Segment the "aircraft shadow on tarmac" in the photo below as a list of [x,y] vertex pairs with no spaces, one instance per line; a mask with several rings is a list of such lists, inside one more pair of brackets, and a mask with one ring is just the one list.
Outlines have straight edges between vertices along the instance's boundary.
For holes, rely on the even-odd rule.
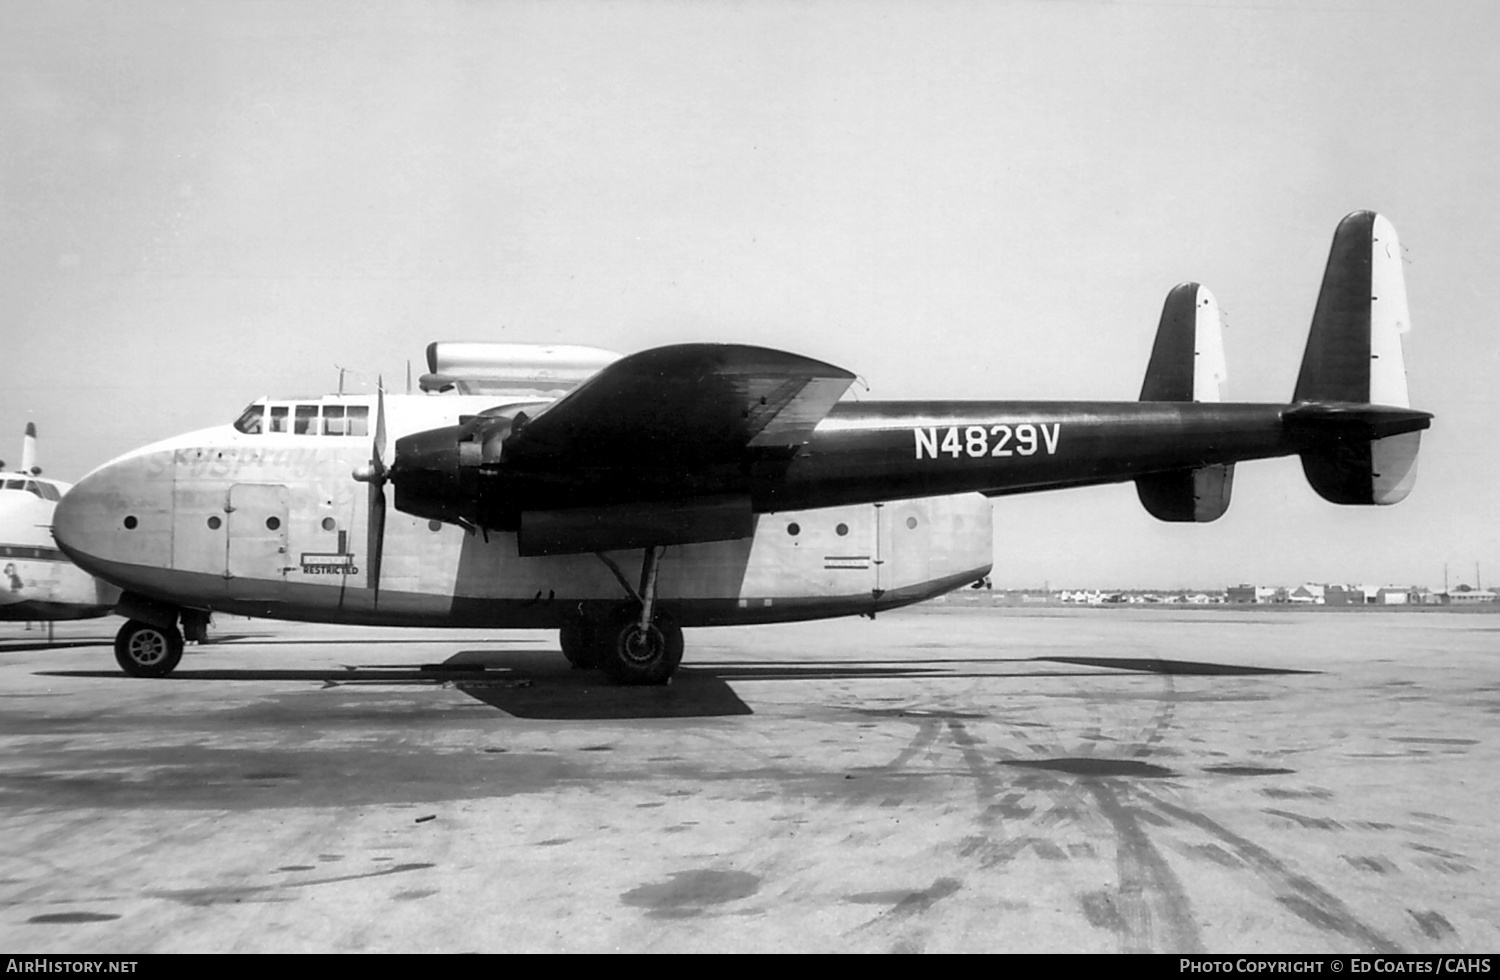
[[0,643],[0,654],[30,652],[101,646],[108,645],[109,638],[102,639],[80,639],[48,641],[44,640],[9,643]]
[[1274,668],[1161,659],[1156,658],[1090,657],[1037,657],[1032,661],[1073,664],[1083,666],[1109,667],[1123,670],[1176,675],[1207,676],[1289,675],[1321,673],[1319,671],[1288,668]]
[[[319,682],[326,688],[365,686],[449,686],[514,717],[541,720],[605,720],[736,716],[754,713],[731,687],[731,682],[905,678],[952,679],[1120,676],[1127,672],[1209,676],[1233,676],[1317,673],[1311,671],[1141,658],[1085,657],[980,658],[928,658],[896,662],[855,661],[707,662],[683,666],[667,687],[618,687],[608,684],[599,672],[572,670],[555,649],[462,650],[440,663],[342,666],[309,669],[179,668],[164,681],[272,681]],[[1108,669],[997,672],[992,668],[1005,664],[1054,663]],[[114,670],[59,670],[37,672],[49,676],[121,678]]]

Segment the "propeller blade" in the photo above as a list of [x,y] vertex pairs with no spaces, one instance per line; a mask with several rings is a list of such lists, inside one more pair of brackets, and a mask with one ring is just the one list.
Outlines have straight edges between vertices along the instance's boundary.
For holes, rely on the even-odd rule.
[[377,408],[373,449],[372,466],[378,478],[383,478],[386,471],[384,459],[387,446],[387,440],[383,391],[383,377],[377,381]]
[[383,483],[379,481],[370,481],[369,486],[369,495],[366,562],[367,581],[373,593],[373,603],[378,606],[386,513],[386,501]]
[[369,484],[366,561],[367,581],[372,591],[374,604],[378,606],[387,508],[384,485],[389,477],[389,470],[384,460],[387,444],[383,388],[383,377],[377,382],[377,408],[371,458],[367,466],[360,467],[353,474],[354,479]]

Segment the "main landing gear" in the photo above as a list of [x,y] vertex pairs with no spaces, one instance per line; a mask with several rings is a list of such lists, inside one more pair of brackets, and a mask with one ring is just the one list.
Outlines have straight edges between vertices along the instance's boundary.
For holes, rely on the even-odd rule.
[[165,676],[173,670],[181,660],[184,644],[183,636],[176,626],[163,627],[137,620],[129,620],[118,632],[114,642],[115,658],[126,674],[136,677],[156,678]]
[[644,554],[639,590],[633,587],[615,563],[603,553],[596,554],[614,574],[631,599],[602,616],[584,613],[561,628],[560,640],[564,655],[575,669],[600,669],[612,683],[620,685],[663,685],[669,682],[682,657],[684,645],[682,631],[665,612],[658,608],[656,600],[657,573],[664,548],[651,547]]

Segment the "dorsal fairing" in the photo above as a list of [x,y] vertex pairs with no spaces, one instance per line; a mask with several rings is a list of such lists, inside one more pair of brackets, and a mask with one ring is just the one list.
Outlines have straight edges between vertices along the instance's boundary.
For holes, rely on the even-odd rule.
[[426,355],[429,373],[422,376],[419,383],[424,392],[456,391],[461,394],[499,395],[544,393],[554,395],[569,391],[621,357],[618,353],[586,346],[443,341],[429,344]]

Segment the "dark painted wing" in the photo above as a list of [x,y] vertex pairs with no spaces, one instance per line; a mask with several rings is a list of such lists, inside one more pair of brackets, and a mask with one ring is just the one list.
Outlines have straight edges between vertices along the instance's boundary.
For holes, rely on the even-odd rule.
[[854,380],[850,372],[809,358],[770,349],[740,345],[688,344],[652,349],[617,360],[525,424],[505,442],[506,460],[523,464],[564,460],[581,466],[659,466],[730,461],[743,458],[747,449],[795,448],[808,442],[814,429]]

